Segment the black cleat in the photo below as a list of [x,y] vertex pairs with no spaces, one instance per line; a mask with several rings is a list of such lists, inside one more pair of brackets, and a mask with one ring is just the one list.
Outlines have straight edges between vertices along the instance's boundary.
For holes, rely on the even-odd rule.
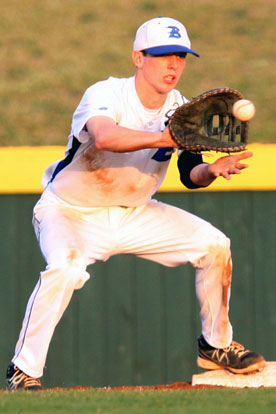
[[22,389],[28,391],[35,391],[42,390],[42,386],[40,381],[36,378],[31,377],[26,374],[13,364],[12,364],[8,367],[6,375],[6,386],[7,390],[12,391],[14,391],[18,389]]
[[265,365],[265,360],[261,354],[245,349],[243,345],[239,344],[238,342],[232,341],[229,347],[221,349],[212,347],[207,343],[202,335],[198,339],[198,352],[197,365],[201,368],[209,370],[225,369],[237,374],[244,374],[261,370]]

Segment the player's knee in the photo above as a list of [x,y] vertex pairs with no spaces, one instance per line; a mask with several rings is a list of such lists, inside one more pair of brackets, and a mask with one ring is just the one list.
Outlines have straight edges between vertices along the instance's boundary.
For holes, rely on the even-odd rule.
[[80,249],[75,248],[71,248],[65,247],[67,248],[57,248],[52,251],[51,251],[46,255],[46,259],[49,266],[58,268],[59,267],[63,267],[67,268],[74,267],[86,267],[86,262],[85,258]]
[[227,262],[231,256],[230,241],[230,240],[224,233],[217,229],[213,228],[212,227],[211,231],[206,238],[205,245],[205,250],[210,261],[214,261]]
[[207,255],[212,262],[217,262],[218,265],[223,266],[227,263],[231,263],[231,258],[230,239],[223,234],[224,233],[219,233],[219,235],[215,237],[212,241],[208,243],[207,248],[208,255],[207,253]]
[[42,272],[41,277],[46,278],[49,282],[55,284],[59,290],[59,286],[62,290],[67,286],[73,289],[80,289],[89,278],[90,277],[86,270],[87,265],[83,256],[75,249],[59,251],[60,255],[52,256],[50,261],[47,266],[45,272]]
[[207,244],[210,245],[217,245],[222,247],[220,248],[230,249],[230,240],[223,232],[218,229],[214,228],[216,227],[211,227],[211,230],[209,234],[208,233]]
[[223,250],[227,253],[230,253],[230,247],[231,243],[229,238],[224,234],[221,231],[217,239],[217,245]]
[[42,281],[44,281],[49,285],[55,288],[56,291],[69,289],[73,290],[80,289],[85,283],[89,279],[90,275],[86,272],[85,268],[76,266],[58,266],[60,267],[47,266],[45,271],[41,273],[41,277]]

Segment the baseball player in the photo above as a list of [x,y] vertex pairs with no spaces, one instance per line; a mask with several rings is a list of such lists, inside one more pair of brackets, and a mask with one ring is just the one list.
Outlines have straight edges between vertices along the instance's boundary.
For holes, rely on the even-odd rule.
[[232,174],[239,174],[247,165],[239,162],[253,155],[249,152],[223,157],[211,164],[204,163],[201,155],[178,150],[165,124],[167,112],[183,104],[186,100],[179,91],[175,89],[185,67],[187,55],[200,56],[192,48],[183,23],[167,17],[157,17],[146,22],[137,30],[132,57],[137,72],[130,78],[109,78],[93,85],[86,90],[73,116],[71,131],[64,159],[53,164],[47,169],[43,178],[44,191],[34,210],[33,223],[41,251],[47,264],[30,297],[11,365],[7,369],[6,380],[8,389],[39,390],[49,345],[56,326],[69,303],[75,289],[80,289],[90,277],[85,268],[97,261],[105,261],[115,254],[130,254],[168,266],[180,266],[190,262],[195,268],[196,293],[199,300],[202,332],[198,339],[198,365],[205,369],[227,369],[236,373],[248,373],[262,368],[266,362],[260,354],[248,350],[232,340],[232,328],[228,316],[232,266],[229,239],[220,231],[204,220],[176,207],[152,199],[164,179],[173,152],[178,151],[178,165],[182,183],[191,189],[210,185],[219,175],[229,180]]

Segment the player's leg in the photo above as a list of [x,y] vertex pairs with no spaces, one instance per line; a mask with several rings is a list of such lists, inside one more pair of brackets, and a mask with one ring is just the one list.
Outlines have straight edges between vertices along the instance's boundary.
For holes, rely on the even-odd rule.
[[126,227],[122,227],[120,238],[124,246],[125,251],[147,259],[152,260],[167,266],[174,266],[183,265],[189,261],[196,269],[196,290],[200,305],[203,331],[206,338],[212,345],[220,347],[228,346],[232,339],[232,330],[228,315],[228,310],[232,267],[231,262],[230,241],[223,233],[204,220],[183,210],[163,203],[152,201],[146,206],[136,209],[133,217],[130,216]]
[[[100,223],[105,220],[106,213],[102,210],[102,217],[95,218],[92,233],[90,229],[86,216],[76,209],[71,209],[55,201],[48,202],[44,200],[35,210],[34,224],[40,247],[47,264],[45,271],[41,272],[39,280],[29,300],[13,359],[13,363],[22,371],[30,377],[38,378],[42,376],[49,345],[55,328],[70,300],[75,289],[80,289],[90,276],[86,271],[86,266],[98,260],[106,260],[105,253],[109,248],[110,238],[110,233],[102,234]],[[93,254],[94,260],[88,252],[90,244],[94,246]]]
[[74,290],[80,288],[85,283],[89,276],[86,270],[86,261],[80,246],[76,244],[74,239],[77,233],[72,233],[72,228],[70,228],[70,221],[68,217],[65,218],[56,212],[45,208],[45,212],[39,217],[41,224],[35,223],[36,229],[39,233],[39,243],[47,264],[46,269],[40,273],[39,280],[29,299],[26,310],[24,319],[12,362],[26,374],[37,378],[42,376],[49,345],[51,339],[55,328],[70,300]]
[[229,320],[229,305],[232,271],[232,264],[230,246],[230,241],[224,234],[209,223],[183,210],[165,204],[152,201],[146,206],[136,209],[133,221],[129,218],[126,228],[122,227],[120,238],[124,244],[125,252],[135,254],[146,259],[152,260],[167,266],[177,266],[190,262],[196,269],[196,291],[200,306],[200,313],[202,325],[202,335],[199,339],[199,348],[201,352],[200,363],[202,367],[207,369],[228,368],[235,372],[249,372],[263,367],[264,363],[263,357],[256,353],[246,350],[238,344],[232,342],[232,327]]

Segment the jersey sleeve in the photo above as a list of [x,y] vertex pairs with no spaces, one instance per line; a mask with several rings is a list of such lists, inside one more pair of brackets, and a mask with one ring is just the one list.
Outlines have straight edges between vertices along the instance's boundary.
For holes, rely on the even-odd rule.
[[81,141],[86,141],[84,132],[85,125],[89,118],[96,116],[104,116],[109,117],[116,122],[118,115],[118,99],[114,92],[114,88],[112,85],[112,79],[104,80],[93,85],[86,90],[80,102],[73,115],[72,124],[72,135]]
[[201,154],[195,153],[189,151],[183,150],[184,151],[179,151],[178,163],[177,163],[181,181],[186,187],[190,189],[195,189],[203,187],[201,186],[200,186],[192,182],[190,178],[190,173],[191,171],[195,166],[203,163],[203,159]]

